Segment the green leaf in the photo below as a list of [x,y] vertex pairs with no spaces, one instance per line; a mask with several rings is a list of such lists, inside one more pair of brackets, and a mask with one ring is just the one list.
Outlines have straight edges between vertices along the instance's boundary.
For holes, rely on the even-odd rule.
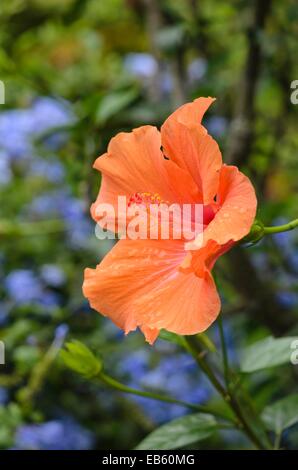
[[293,342],[298,340],[298,337],[277,338],[269,337],[264,340],[259,341],[246,348],[243,353],[240,363],[240,370],[245,373],[249,373],[264,369],[278,366],[286,363],[290,364],[291,359],[291,355],[293,352],[292,346]]
[[209,437],[217,428],[217,423],[212,415],[197,413],[199,414],[193,414],[182,417],[160,427],[147,436],[136,448],[138,450],[166,450],[180,448],[204,439]]
[[262,419],[268,429],[273,431],[277,434],[281,434],[283,430],[297,423],[298,421],[298,394],[294,394],[286,397],[265,408],[262,414]]
[[89,349],[89,348],[82,343],[76,340],[72,340],[74,341],[66,343],[66,347],[60,352],[60,356],[64,362],[67,367],[80,374],[87,378],[91,378],[97,375],[101,371],[103,366],[101,361],[95,357],[93,353]]
[[125,109],[127,107],[137,98],[138,92],[136,89],[129,89],[127,90],[123,90],[108,94],[101,101],[98,107],[96,114],[96,123],[100,124],[104,124],[106,121]]
[[206,333],[200,333],[196,335],[203,346],[204,345],[205,348],[211,352],[216,352],[216,347],[214,343],[212,341],[208,336]]
[[19,407],[16,403],[11,403],[6,406],[0,406],[0,424],[1,422],[0,431],[0,449],[6,449],[13,445],[14,437],[15,432],[17,428],[22,422],[22,415],[21,411]]
[[184,337],[170,332],[166,330],[161,330],[159,334],[159,338],[164,340],[178,345],[184,347],[186,343]]

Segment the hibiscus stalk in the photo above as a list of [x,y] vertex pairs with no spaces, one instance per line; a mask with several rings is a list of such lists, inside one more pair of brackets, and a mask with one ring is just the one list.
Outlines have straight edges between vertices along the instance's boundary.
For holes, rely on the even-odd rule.
[[185,336],[185,339],[188,346],[188,350],[194,358],[199,366],[208,378],[212,384],[233,412],[237,419],[235,423],[239,430],[245,433],[254,445],[259,449],[267,449],[271,448],[271,444],[262,442],[262,441],[252,428],[250,424],[247,420],[239,404],[237,399],[232,392],[225,389],[205,359],[205,353],[195,336]]
[[294,219],[288,223],[282,225],[276,226],[264,227],[264,233],[267,234],[271,234],[280,233],[292,230],[298,227],[298,219]]
[[[222,317],[220,314],[217,321],[219,328],[220,338],[222,353],[223,366],[224,372],[224,376],[226,388],[230,396],[232,396],[236,399],[237,388],[239,388],[241,395],[237,401],[241,400],[242,397],[245,402],[245,406],[248,410],[250,416],[251,414],[257,426],[261,431],[264,439],[268,447],[272,449],[272,445],[265,428],[263,423],[256,412],[252,401],[250,396],[242,386],[240,381],[238,380],[239,378],[230,366],[229,361],[228,353],[228,349],[226,345],[225,335],[223,325]],[[231,386],[231,382],[233,379],[235,380],[232,388]],[[218,283],[218,279],[216,279],[217,285]],[[237,387],[235,386],[237,383]]]
[[230,372],[229,364],[228,351],[226,345],[226,343],[224,333],[223,324],[221,315],[219,315],[217,323],[218,323],[220,339],[221,343],[222,351],[223,364],[225,383],[226,387],[229,392],[230,389],[230,382],[229,378]]
[[247,243],[254,244],[260,241],[264,236],[279,233],[290,231],[298,227],[298,219],[295,219],[285,224],[280,225],[276,226],[265,226],[261,221],[256,219],[251,227],[250,231],[247,236],[244,237],[239,243]]
[[195,404],[183,401],[166,395],[132,388],[123,384],[117,380],[112,377],[101,371],[98,375],[98,378],[106,385],[120,392],[139,396],[151,399],[168,403],[180,405],[193,411],[207,414],[211,414],[225,420],[230,422],[236,424],[236,422],[228,417],[223,413],[210,407]]

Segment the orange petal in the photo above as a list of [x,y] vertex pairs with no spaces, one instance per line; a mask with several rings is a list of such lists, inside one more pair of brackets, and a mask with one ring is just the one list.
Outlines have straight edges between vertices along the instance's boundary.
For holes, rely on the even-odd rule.
[[130,133],[120,133],[110,141],[107,153],[100,157],[95,162],[94,167],[102,173],[102,182],[100,191],[97,199],[91,207],[92,217],[97,221],[96,210],[99,204],[106,203],[112,204],[117,211],[119,195],[128,197],[137,192],[158,193],[162,200],[179,203],[197,201],[197,189],[191,178],[186,171],[180,168],[174,163],[165,159],[160,149],[161,145],[161,139],[159,131],[154,126],[143,126]]
[[89,300],[92,307],[113,320],[115,324],[121,328],[127,333],[137,327],[136,312],[133,304],[137,296],[142,296],[157,286],[178,267],[184,255],[183,242],[177,241],[170,242],[157,240],[127,240],[119,241],[95,269],[86,269],[83,290],[84,294]]
[[170,127],[175,126],[175,122],[178,122],[182,124],[187,127],[194,127],[198,126],[201,122],[205,113],[213,102],[215,101],[215,98],[209,97],[201,97],[196,99],[192,102],[184,104],[172,113],[167,119],[164,124],[165,127]]
[[216,319],[220,310],[220,301],[213,278],[210,273],[206,272],[205,276],[201,278],[197,276],[192,272],[185,274],[177,270],[168,281],[152,292],[149,291],[141,297],[137,298],[135,302],[136,314],[138,321],[148,323],[151,328],[164,329],[180,335],[190,335],[205,331]]
[[104,315],[110,317],[113,322],[127,333],[139,326],[145,334],[148,341],[153,342],[161,328],[180,334],[194,334],[204,330],[215,320],[220,308],[220,301],[212,278],[209,273],[203,278],[199,278],[193,273],[185,274],[180,271],[179,267],[185,255],[183,241],[138,240],[121,240],[95,269],[86,269],[83,290],[92,307]]
[[[128,197],[137,192],[141,192],[158,193],[161,199],[171,202],[184,202],[187,198],[191,201],[196,200],[197,189],[186,172],[173,163],[165,159],[160,149],[161,145],[161,139],[159,131],[154,126],[144,126],[129,132],[122,132],[112,139],[108,148],[108,152],[97,159],[94,164],[94,168],[102,172],[102,187],[100,191],[99,197],[96,202],[115,203],[118,195],[125,195]],[[94,206],[92,210],[94,214]]]
[[187,170],[198,187],[199,195],[199,201],[208,204],[212,202],[218,187],[219,173],[222,163],[221,153],[217,143],[207,132],[205,128],[201,125],[201,121],[205,112],[214,100],[213,98],[199,98],[193,102],[184,105],[170,115],[161,128],[162,144],[165,155],[178,165],[178,166]]
[[147,342],[152,345],[155,341],[157,338],[159,334],[159,330],[155,328],[152,329],[152,328],[145,326],[141,326],[140,328],[144,335]]
[[199,277],[203,277],[206,275],[206,271],[210,273],[213,268],[215,263],[219,257],[225,253],[233,247],[235,243],[233,242],[229,242],[223,245],[219,245],[218,243],[213,240],[208,240],[207,244],[203,247],[197,250],[189,251],[187,255],[184,259],[180,267],[180,270],[185,273],[193,272]]
[[[249,179],[234,166],[228,166],[224,165],[220,172],[219,190],[217,196],[217,202],[219,209],[212,220],[204,231],[204,236],[203,247],[207,244],[209,240],[214,240],[220,245],[224,245],[229,242],[241,240],[249,231],[256,215],[257,201],[255,191]],[[186,244],[186,248],[190,250],[201,248],[201,238],[198,242],[194,241]]]

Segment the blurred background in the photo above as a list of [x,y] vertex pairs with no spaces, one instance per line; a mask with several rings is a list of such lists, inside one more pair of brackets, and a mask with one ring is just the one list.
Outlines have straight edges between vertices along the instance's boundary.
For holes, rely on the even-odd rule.
[[[87,382],[64,368],[58,354],[65,341],[74,338],[83,342],[102,358],[108,371],[126,384],[167,393],[190,402],[217,404],[217,398],[190,358],[179,347],[161,339],[151,348],[137,331],[124,340],[121,331],[90,309],[81,292],[83,268],[95,266],[110,248],[112,241],[97,241],[89,212],[90,203],[95,199],[100,185],[100,175],[92,169],[92,163],[104,150],[113,134],[148,123],[159,126],[170,112],[183,103],[200,96],[214,96],[218,98],[203,123],[220,145],[225,162],[237,164],[253,181],[259,197],[259,216],[266,225],[282,223],[297,217],[298,138],[297,131],[297,106],[291,103],[291,82],[298,78],[297,48],[298,10],[295,0],[216,1],[212,0],[12,0],[0,4],[0,80],[5,84],[5,104],[0,105],[0,335],[6,347],[6,364],[0,366],[0,449],[131,449],[156,426],[187,412],[181,407],[122,395],[107,390],[101,385]],[[268,334],[277,336],[294,333],[298,312],[298,231],[268,237],[256,246],[236,248],[219,262],[216,271],[220,281],[224,321],[231,359],[237,365],[240,348]],[[279,373],[266,371],[245,379],[259,410],[270,399],[278,399],[297,387],[297,367],[283,367]],[[200,446],[214,448],[240,448],[248,445],[241,435],[225,431]],[[289,448],[298,447],[298,428],[284,437]],[[219,341],[215,325],[210,331],[214,341]]]

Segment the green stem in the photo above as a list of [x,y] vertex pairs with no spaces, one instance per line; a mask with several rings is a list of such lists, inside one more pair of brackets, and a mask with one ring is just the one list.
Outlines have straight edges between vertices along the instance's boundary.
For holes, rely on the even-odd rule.
[[296,219],[289,222],[289,223],[277,226],[268,227],[264,227],[264,234],[270,234],[279,233],[292,230],[298,227],[298,219]]
[[47,351],[40,362],[33,368],[27,385],[19,390],[18,395],[20,402],[28,409],[30,409],[33,400],[40,390],[50,368],[57,357],[62,346],[64,341],[64,337],[59,339],[55,338]]
[[233,424],[229,424],[221,423],[218,426],[218,428],[223,430],[228,429],[235,429]]
[[159,394],[151,392],[139,390],[125,385],[108,375],[103,372],[101,372],[98,377],[108,386],[121,392],[135,395],[159,401],[180,405],[192,410],[195,411],[208,414],[212,414],[218,417],[227,420],[229,419],[222,413],[209,407],[193,404],[164,395]]
[[221,344],[223,361],[223,365],[225,382],[226,387],[229,392],[230,387],[229,374],[229,366],[228,353],[226,345],[223,326],[222,317],[220,314],[217,321],[219,327],[219,331]]
[[225,400],[228,398],[224,388],[218,380],[216,376],[214,375],[212,370],[208,364],[204,359],[204,355],[205,353],[202,349],[198,349],[198,345],[196,339],[200,339],[193,336],[185,336],[186,347],[188,352],[192,355],[199,366],[203,371],[220,395],[225,396]]
[[253,245],[261,240],[264,236],[272,234],[284,232],[292,230],[298,227],[298,219],[293,220],[286,224],[281,225],[277,226],[265,227],[262,222],[256,219],[253,224],[248,235],[242,239],[239,243],[249,243]]
[[[253,403],[250,396],[244,388],[242,387],[240,378],[231,368],[228,360],[228,356],[221,317],[219,317],[218,322],[220,330],[220,334],[222,349],[222,354],[224,370],[224,375],[226,387],[227,391],[230,396],[232,401],[239,403],[236,393],[238,388],[241,393],[242,398],[245,400],[245,405],[250,416],[253,416],[256,424],[260,430],[263,429],[263,435],[262,439],[266,447],[272,449],[272,444],[269,438],[262,422],[258,415],[255,411]],[[233,380],[233,385],[231,385]],[[241,410],[241,406],[239,405],[239,406]]]
[[255,433],[248,423],[236,398],[227,391],[225,389],[217,378],[208,364],[204,359],[203,352],[197,342],[195,337],[189,336],[185,336],[185,339],[188,345],[188,349],[200,367],[202,369],[218,392],[223,398],[233,412],[237,419],[236,424],[238,428],[246,434],[258,449],[268,448],[268,446],[264,446],[260,439]]
[[282,433],[282,431],[278,432],[277,432],[275,436],[274,445],[274,450],[279,450],[281,441]]

